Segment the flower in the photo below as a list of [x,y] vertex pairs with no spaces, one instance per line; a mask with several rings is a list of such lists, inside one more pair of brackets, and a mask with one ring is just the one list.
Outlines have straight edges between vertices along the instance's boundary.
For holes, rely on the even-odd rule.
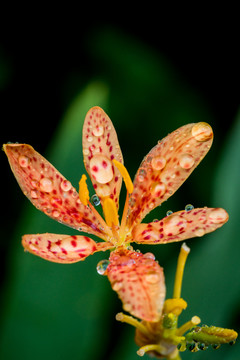
[[[34,254],[52,262],[65,263],[77,262],[98,251],[112,250],[109,260],[102,260],[97,267],[99,273],[108,276],[113,290],[117,292],[123,303],[124,309],[140,319],[147,321],[159,321],[162,313],[165,296],[165,286],[163,270],[156,261],[152,253],[141,254],[128,245],[132,242],[140,244],[160,244],[178,241],[200,236],[213,231],[222,226],[228,219],[228,213],[222,208],[193,208],[188,206],[185,210],[170,214],[159,221],[154,221],[147,224],[141,223],[142,219],[153,209],[169,198],[187,178],[207,153],[212,143],[213,135],[211,127],[203,122],[185,125],[170,134],[161,141],[150,151],[141,164],[133,183],[123,163],[122,155],[115,130],[111,121],[105,112],[100,107],[93,107],[87,113],[83,128],[83,149],[84,163],[95,190],[94,203],[101,203],[104,215],[103,219],[90,200],[85,173],[79,183],[79,194],[75,189],[52,165],[29,145],[23,144],[5,144],[3,148],[7,156],[14,174],[23,192],[36,207],[50,217],[77,230],[98,236],[104,242],[97,242],[85,235],[31,234],[23,236],[22,242],[25,249]],[[122,179],[125,183],[127,191],[121,222],[119,222],[118,205]]]
[[117,320],[131,325],[136,328],[135,343],[141,347],[137,352],[139,356],[143,356],[145,353],[149,353],[153,357],[177,360],[181,359],[179,352],[183,352],[187,349],[193,352],[201,350],[206,350],[209,346],[216,350],[223,344],[234,344],[238,336],[237,332],[231,329],[227,329],[214,326],[199,325],[201,321],[198,316],[194,316],[186,323],[178,327],[178,318],[181,313],[187,306],[186,301],[181,298],[181,291],[182,281],[186,259],[191,249],[183,242],[180,252],[178,260],[173,293],[173,298],[165,300],[163,308],[162,315],[157,322],[146,321],[144,320],[140,322],[131,316],[119,312],[116,316]]

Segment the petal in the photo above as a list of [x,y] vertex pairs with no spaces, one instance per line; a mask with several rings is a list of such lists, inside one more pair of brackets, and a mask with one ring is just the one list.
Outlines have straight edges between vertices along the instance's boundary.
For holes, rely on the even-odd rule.
[[83,260],[88,256],[98,251],[104,251],[111,248],[112,244],[104,242],[105,243],[97,243],[90,238],[85,236],[72,236],[66,235],[52,234],[44,233],[46,234],[28,235],[24,235],[22,239],[22,243],[25,249],[33,254],[43,258],[52,262],[63,263],[72,263],[77,262]]
[[36,208],[42,211],[51,218],[71,227],[76,229],[94,234],[100,237],[104,238],[105,236],[101,230],[101,225],[95,217],[91,210],[80,202],[78,194],[74,187],[43,157],[29,145],[23,144],[6,144],[3,148],[8,158],[12,170],[24,194],[26,195]]
[[200,237],[217,229],[227,222],[228,218],[227,212],[221,208],[198,208],[187,211],[179,211],[168,216],[159,221],[146,224],[140,224],[134,227],[133,232],[133,238],[136,243],[154,244],[174,242],[196,237]]
[[176,191],[192,172],[207,153],[211,146],[213,137],[213,133],[211,127],[205,123],[199,123],[186,125],[171,133],[155,146],[144,159],[134,179],[134,190],[129,199],[129,210],[128,227],[140,222],[151,210],[165,201]]
[[163,270],[154,259],[154,255],[150,253],[142,254],[138,252],[127,250],[122,248],[111,253],[110,259],[110,263],[107,268],[106,274],[111,282],[112,289],[118,293],[118,295],[122,301],[124,310],[141,319],[149,321],[158,321],[161,315],[165,296],[165,284]]
[[112,160],[115,159],[120,162],[123,163],[122,155],[116,132],[112,123],[108,116],[101,108],[96,106],[89,110],[86,116],[83,128],[83,141],[82,139],[84,161],[86,169],[92,181],[96,193],[102,202],[103,197],[110,196],[115,202],[118,207],[118,200],[122,182],[122,178],[118,169],[113,165]]

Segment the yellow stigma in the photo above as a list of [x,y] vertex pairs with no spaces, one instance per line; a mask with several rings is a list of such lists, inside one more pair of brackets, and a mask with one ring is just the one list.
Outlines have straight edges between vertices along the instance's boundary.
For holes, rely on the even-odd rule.
[[87,178],[85,174],[83,174],[79,182],[79,195],[80,201],[84,204],[82,205],[87,205],[89,200],[89,192],[86,181]]
[[117,167],[121,174],[125,183],[128,192],[130,195],[133,191],[133,184],[129,174],[127,170],[123,164],[114,159],[112,161],[115,166]]
[[181,314],[182,310],[186,309],[187,305],[187,303],[184,299],[180,298],[172,298],[174,299],[169,299],[165,300],[164,305],[163,313],[172,313],[177,316],[178,316]]
[[118,213],[116,205],[114,201],[110,198],[105,198],[103,202],[103,210],[106,222],[109,227],[112,227],[112,225],[118,226],[119,222],[118,221]]

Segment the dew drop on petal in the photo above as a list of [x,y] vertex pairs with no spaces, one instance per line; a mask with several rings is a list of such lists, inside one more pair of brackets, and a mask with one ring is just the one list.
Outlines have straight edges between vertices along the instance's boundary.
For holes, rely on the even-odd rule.
[[155,197],[159,197],[163,195],[166,191],[166,185],[163,183],[159,183],[154,187],[153,192],[153,193]]
[[114,291],[118,291],[123,287],[123,283],[121,282],[115,282],[112,287],[112,288]]
[[93,137],[89,136],[87,139],[88,142],[92,142],[93,141]]
[[187,204],[185,207],[185,211],[190,211],[194,209],[194,206],[190,204]]
[[99,198],[96,194],[91,197],[91,201],[92,205],[96,206],[100,205],[100,199]]
[[65,191],[69,191],[71,188],[72,187],[70,182],[68,180],[64,180],[60,183],[62,184],[60,185],[62,190]]
[[196,235],[194,236],[200,237],[204,235],[205,234],[205,230],[203,228],[200,228],[196,229],[194,233]]
[[103,275],[104,275],[105,272],[110,262],[109,260],[101,260],[97,265],[97,269],[96,267],[98,274]]
[[212,129],[210,125],[204,122],[200,122],[196,124],[195,124],[192,129],[192,136],[198,141],[202,141],[200,142],[206,141],[213,137],[213,133]]
[[130,312],[132,309],[132,305],[130,303],[127,303],[123,304],[123,309],[128,312]]
[[30,192],[30,195],[33,199],[37,199],[38,197],[38,192],[33,190]]
[[212,210],[210,214],[209,215],[208,219],[214,223],[221,223],[227,220],[228,216],[227,212],[223,209],[221,208],[217,208],[213,210]]
[[37,188],[38,186],[38,182],[36,180],[32,180],[30,183],[33,188]]
[[94,136],[98,137],[99,136],[103,135],[104,131],[104,130],[103,126],[96,126],[98,127],[94,128],[92,132]]
[[20,155],[18,161],[20,166],[24,168],[28,166],[29,162],[29,158],[25,156],[22,155],[21,157]]
[[182,154],[180,157],[179,161],[179,165],[184,169],[189,169],[193,166],[195,161],[192,155],[188,154]]
[[166,163],[166,159],[162,157],[158,156],[157,156],[153,158],[152,157],[151,164],[152,168],[155,170],[161,170],[165,167]]
[[45,177],[41,179],[39,183],[40,189],[43,191],[48,193],[52,191],[53,189],[53,185],[52,181],[48,178]]
[[89,149],[85,148],[87,149],[83,149],[83,154],[87,156],[87,154],[88,156],[90,152]]
[[91,174],[96,181],[101,184],[105,184],[109,182],[113,179],[113,173],[112,164],[111,162],[106,156],[102,155],[96,155],[91,158],[90,163],[90,170]]
[[99,185],[97,189],[98,194],[101,198],[102,197],[110,196],[111,192],[111,190],[109,186],[107,185],[101,184],[103,185]]
[[143,257],[149,259],[155,260],[155,257],[153,253],[149,252],[148,252],[144,254]]
[[55,209],[52,213],[52,216],[56,218],[60,216],[60,212],[56,210]]
[[174,213],[173,212],[172,210],[169,210],[166,212],[166,216],[169,216]]

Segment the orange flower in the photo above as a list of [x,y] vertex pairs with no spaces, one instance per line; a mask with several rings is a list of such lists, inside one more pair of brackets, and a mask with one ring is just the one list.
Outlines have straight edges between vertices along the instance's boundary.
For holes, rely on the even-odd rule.
[[[84,174],[79,183],[79,194],[75,189],[52,165],[29,145],[23,144],[5,144],[3,148],[8,158],[13,172],[23,192],[36,207],[52,218],[79,231],[92,234],[101,238],[105,242],[96,242],[87,236],[81,235],[74,236],[53,234],[24,235],[22,242],[26,250],[47,260],[60,263],[71,263],[79,261],[98,251],[111,250],[110,259],[101,261],[98,265],[98,272],[107,275],[113,288],[122,300],[124,309],[140,319],[148,321],[158,321],[162,312],[165,295],[165,286],[163,270],[154,259],[154,255],[150,253],[142,254],[133,250],[129,243],[134,242],[141,244],[160,244],[179,241],[194,237],[198,237],[215,230],[224,224],[228,219],[228,215],[224,209],[207,207],[194,209],[190,207],[148,224],[140,224],[143,218],[153,209],[169,198],[187,178],[207,153],[212,143],[213,135],[211,127],[207,123],[188,124],[171,133],[156,145],[142,161],[133,184],[123,162],[122,155],[115,130],[111,121],[100,107],[92,107],[86,116],[83,128],[83,147],[84,163],[96,193],[94,200],[102,204],[104,220],[91,203]],[[125,183],[127,191],[126,200],[121,221],[119,223],[118,204],[122,178]]]

